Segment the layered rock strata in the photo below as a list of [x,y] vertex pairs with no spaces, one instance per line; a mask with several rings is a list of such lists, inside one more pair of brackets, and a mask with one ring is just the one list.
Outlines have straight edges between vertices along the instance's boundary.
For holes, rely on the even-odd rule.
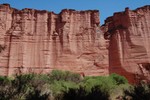
[[118,73],[125,76],[129,79],[130,82],[137,82],[141,80],[150,80],[150,6],[145,6],[132,11],[128,8],[126,8],[124,12],[114,13],[114,15],[113,16],[106,19],[105,24],[101,27],[105,33],[105,38],[109,40],[109,49],[108,47],[109,53],[109,72],[112,73]]
[[101,32],[99,25],[100,21],[99,20],[99,11],[95,10],[81,11],[70,10],[66,9],[61,11],[61,13],[57,14],[51,12],[32,9],[27,9],[19,10],[12,8],[7,4],[2,4],[0,7],[0,75],[10,75],[18,73],[36,72],[37,73],[45,73],[49,72],[54,69],[68,70],[80,73],[84,73],[86,75],[108,75],[108,52],[106,48],[106,43],[103,37],[103,32]]
[[[95,10],[82,11],[78,11],[66,9],[62,10],[58,15],[53,12],[31,9],[27,9],[19,10],[12,8],[7,4],[2,4],[0,7],[0,75],[10,75],[18,73],[27,73],[31,72],[42,73],[47,73],[54,69],[68,70],[84,74],[85,75],[107,75],[111,73],[117,73],[125,76],[130,82],[135,83],[139,82],[141,80],[150,80],[150,26],[150,6],[145,6],[132,11],[128,8],[125,9],[125,11],[116,13],[111,17],[107,18],[104,25],[100,27],[99,15],[99,11]],[[103,33],[105,38],[103,38]]]

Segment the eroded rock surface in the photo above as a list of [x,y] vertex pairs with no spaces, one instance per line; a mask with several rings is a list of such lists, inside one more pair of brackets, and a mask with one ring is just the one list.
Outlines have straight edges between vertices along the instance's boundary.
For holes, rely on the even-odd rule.
[[[84,74],[85,75],[107,75],[110,73],[117,73],[125,76],[129,81],[133,83],[137,82],[141,80],[150,80],[150,14],[150,6],[145,6],[132,11],[127,7],[124,12],[120,12],[116,13],[111,17],[107,18],[104,25],[100,27],[99,24],[99,11],[95,10],[82,11],[78,11],[65,9],[58,14],[51,12],[32,9],[27,9],[19,10],[12,8],[7,4],[2,4],[0,7],[0,75],[11,75],[17,73],[29,73],[27,72],[45,73],[49,72],[54,69],[68,70]],[[105,38],[103,38],[103,33]]]
[[112,73],[118,73],[122,75],[124,75],[128,78],[130,82],[137,82],[140,80],[150,80],[150,6],[145,6],[132,11],[128,8],[126,8],[124,12],[115,13],[113,16],[106,19],[105,23],[106,24],[101,27],[105,33],[105,38],[109,40],[109,72]]
[[27,9],[19,10],[12,8],[7,4],[2,4],[0,7],[0,66],[0,75],[11,75],[17,73],[37,72],[38,73],[46,73],[53,69],[69,70],[74,72],[83,73],[86,75],[108,75],[108,52],[106,46],[105,40],[103,37],[103,32],[101,32],[99,25],[100,21],[99,20],[99,11],[95,10],[83,11],[68,10],[68,9],[63,10],[58,14],[52,13],[54,12],[43,11],[32,9]]

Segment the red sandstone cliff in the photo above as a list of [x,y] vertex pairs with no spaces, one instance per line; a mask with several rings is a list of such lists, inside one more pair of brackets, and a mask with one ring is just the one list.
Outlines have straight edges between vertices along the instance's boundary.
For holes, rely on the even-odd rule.
[[17,73],[35,72],[40,73],[46,73],[53,69],[57,69],[70,70],[76,72],[84,72],[85,75],[108,75],[108,55],[103,34],[100,29],[99,24],[100,23],[99,18],[99,12],[96,10],[83,11],[67,10],[69,9],[62,10],[60,14],[56,14],[52,12],[36,10],[34,9],[27,9],[19,10],[12,8],[7,4],[2,4],[4,5],[0,5],[0,75],[11,75]]
[[150,6],[145,6],[132,11],[128,8],[126,8],[124,12],[115,13],[112,17],[107,18],[104,25],[101,28],[104,30],[105,34],[105,38],[109,40],[109,71],[110,73],[114,73],[115,72],[126,76],[130,81],[131,82],[136,82],[139,80],[150,80]]
[[[4,5],[0,5],[0,75],[11,75],[17,73],[35,72],[40,73],[46,73],[53,69],[57,69],[68,70],[76,72],[81,72],[87,75],[107,75],[110,73],[118,73],[127,77],[130,82],[137,82],[140,80],[150,80],[150,27],[150,6],[145,6],[132,11],[126,8],[124,12],[115,13],[112,17],[107,18],[104,25],[100,27],[99,24],[99,12],[96,10],[83,11],[67,10],[69,9],[62,10],[60,14],[56,14],[52,12],[36,10],[34,9],[27,9],[19,10],[12,8],[7,4],[2,4]],[[102,38],[104,33],[105,38],[106,39]],[[107,48],[107,44],[109,44],[108,50]]]

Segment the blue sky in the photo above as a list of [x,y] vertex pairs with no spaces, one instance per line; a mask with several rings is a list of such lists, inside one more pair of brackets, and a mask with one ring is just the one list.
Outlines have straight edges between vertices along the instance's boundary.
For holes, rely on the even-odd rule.
[[146,5],[150,5],[150,0],[0,0],[0,4],[4,3],[8,3],[13,7],[19,9],[27,8],[31,8],[43,10],[54,11],[55,13],[59,13],[62,9],[68,8],[66,9],[84,10],[93,10],[95,9],[100,10],[100,14],[101,24],[103,24],[105,19],[110,16],[112,16],[114,12],[124,11],[125,7],[129,7],[131,9],[135,9],[142,6]]

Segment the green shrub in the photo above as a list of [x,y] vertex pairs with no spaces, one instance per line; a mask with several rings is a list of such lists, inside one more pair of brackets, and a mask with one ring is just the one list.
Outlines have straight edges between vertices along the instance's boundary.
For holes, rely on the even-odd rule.
[[69,91],[65,92],[67,91],[64,92],[63,100],[108,100],[109,98],[109,96],[108,92],[101,90],[101,86],[95,86],[93,87],[92,87],[90,92],[88,91],[86,91],[85,87],[75,88],[70,88]]
[[116,89],[117,90],[121,89],[120,93],[126,85],[127,84],[127,80],[123,77],[116,74],[113,74],[109,76],[94,76],[84,77],[81,81],[81,78],[79,74],[73,73],[68,71],[64,71],[54,70],[49,74],[24,74],[15,76],[13,79],[6,77],[1,76],[0,79],[0,100],[32,100],[30,99],[43,100],[49,99],[58,100],[63,100],[61,99],[70,100],[95,100],[100,99],[104,100],[108,100],[109,94],[111,95],[114,90],[116,94],[117,93]]
[[11,83],[12,79],[8,77],[4,76],[0,76],[0,85],[4,85],[10,83]]
[[78,84],[75,83],[70,81],[64,81],[60,80],[62,81],[54,81],[51,85],[50,83],[50,88],[53,92],[53,96],[54,96],[56,100],[57,97],[57,100],[61,100],[63,95],[63,92],[61,91],[66,91],[66,93],[69,89],[70,88],[78,88]]
[[117,74],[114,73],[110,75],[110,79],[111,77],[112,79],[116,85],[125,84],[129,83],[128,82],[128,80],[123,76],[121,76]]
[[48,100],[50,95],[51,94],[41,94],[41,91],[39,90],[34,90],[36,91],[29,93],[31,94],[27,96],[26,100]]
[[131,85],[129,84],[123,84],[119,85],[116,85],[114,89],[111,90],[110,95],[111,100],[116,100],[116,98],[122,98],[122,97],[124,94],[124,90],[128,90],[129,89]]
[[33,88],[33,90],[29,92],[26,96],[26,100],[51,100],[52,97],[53,99],[52,92],[50,89],[50,88],[48,84],[40,84],[38,81],[39,85],[38,86]]
[[13,98],[15,92],[15,88],[12,88],[12,80],[11,79],[7,77],[1,76],[0,79],[0,100],[9,100]]
[[92,77],[85,77],[85,79],[81,82],[83,83],[79,83],[87,89],[87,91],[90,91],[92,87],[99,85],[98,86],[100,85],[102,90],[110,92],[108,91],[111,91],[115,86],[115,84],[114,84],[112,79],[108,77],[100,76],[96,76]]
[[132,100],[150,100],[150,84],[138,84],[140,85],[136,85],[129,88],[131,89],[125,90],[124,91],[124,100],[128,100],[127,96],[128,97],[132,98]]
[[87,92],[84,87],[79,87],[81,88],[70,88],[69,91],[64,91],[63,94],[63,100],[86,100],[87,96]]
[[109,99],[109,95],[108,91],[106,91],[102,90],[101,86],[94,86],[93,88],[92,86],[91,92],[87,95],[87,99],[85,100],[108,100]]
[[33,98],[39,94],[37,93],[40,93],[38,97],[37,96],[37,100],[39,98],[43,98],[50,95],[51,94],[50,90],[50,86],[43,80],[48,80],[44,78],[46,77],[42,75],[30,74],[21,74],[23,75],[18,75],[12,80],[8,81],[8,78],[2,77],[0,77],[0,82],[4,84],[0,84],[0,100],[25,100],[29,98],[30,98],[34,97]]
[[49,76],[53,82],[54,80],[58,81],[62,80],[65,81],[69,81],[76,82],[76,83],[80,82],[81,78],[79,74],[74,73],[67,71],[53,70],[49,75]]

